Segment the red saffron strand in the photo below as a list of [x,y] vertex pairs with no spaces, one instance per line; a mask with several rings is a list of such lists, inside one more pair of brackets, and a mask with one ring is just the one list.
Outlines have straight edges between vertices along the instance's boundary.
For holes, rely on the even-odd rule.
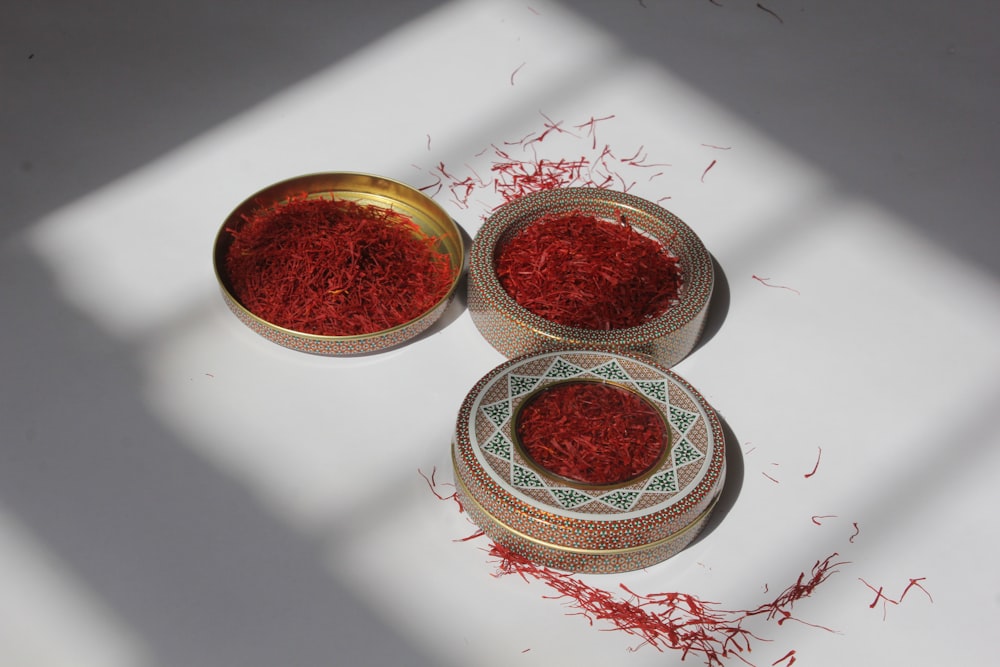
[[794,292],[796,294],[800,294],[799,291],[791,287],[769,283],[770,278],[763,278],[758,276],[754,274],[750,277],[755,280],[768,287],[780,289],[783,289]]
[[933,603],[933,599],[930,594],[919,582],[927,580],[923,577],[921,578],[910,578],[908,584],[900,596],[899,601],[902,602],[908,591],[915,587],[923,591],[927,596],[931,603]]
[[552,214],[543,216],[522,229],[500,248],[496,260],[497,277],[505,291],[524,308],[545,319],[565,325],[596,330],[618,329],[638,326],[660,315],[677,302],[681,283],[681,271],[677,259],[659,242],[635,231],[627,221],[612,222],[578,212],[566,214]]
[[522,407],[516,426],[518,437],[529,456],[540,466],[559,476],[583,483],[599,485],[620,483],[633,479],[650,469],[661,457],[667,444],[667,432],[659,413],[635,393],[619,387],[593,382],[568,382],[554,385],[538,394]]
[[769,9],[758,2],[756,4],[757,8],[758,8],[769,14],[779,21],[782,25],[784,22],[782,18],[775,12]]
[[811,520],[814,524],[818,526],[822,525],[821,522],[822,519],[832,518],[836,518],[837,515],[814,515]]
[[263,208],[244,216],[243,223],[227,230],[233,238],[224,263],[234,297],[253,314],[273,324],[301,332],[320,335],[363,335],[401,325],[423,314],[446,295],[452,283],[452,269],[448,255],[436,250],[438,239],[425,235],[411,218],[390,209],[343,199],[302,195],[270,208]]
[[766,473],[762,472],[761,474],[776,484],[780,483],[779,480],[778,480],[773,477],[772,477]]
[[789,667],[796,661],[795,655],[796,651],[794,649],[791,650],[782,657],[772,663],[772,667],[786,661]]
[[717,160],[713,159],[705,169],[701,176],[701,182],[704,183],[705,177],[710,170],[717,164]]
[[526,62],[523,62],[513,70],[510,76],[510,85],[514,87],[514,81],[515,77],[521,69],[525,66]]
[[852,524],[855,532],[849,537],[849,542],[854,543],[855,538],[859,535],[860,531],[859,525],[857,522],[853,522]]
[[816,474],[819,466],[822,453],[822,448],[818,446],[818,453],[816,461],[814,466],[812,470],[808,473],[804,474],[804,478],[809,478]]

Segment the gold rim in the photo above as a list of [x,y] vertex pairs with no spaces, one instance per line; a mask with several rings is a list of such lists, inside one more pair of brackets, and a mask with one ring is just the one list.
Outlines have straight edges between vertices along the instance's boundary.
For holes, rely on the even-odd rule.
[[452,456],[456,485],[463,502],[473,505],[498,528],[521,539],[550,550],[569,553],[592,556],[609,556],[622,555],[653,550],[678,539],[691,531],[710,515],[718,502],[721,492],[717,492],[707,508],[700,513],[695,519],[678,531],[649,543],[618,549],[587,549],[575,547],[567,547],[545,541],[512,528],[503,523],[491,514],[471,493],[459,474],[453,448]]

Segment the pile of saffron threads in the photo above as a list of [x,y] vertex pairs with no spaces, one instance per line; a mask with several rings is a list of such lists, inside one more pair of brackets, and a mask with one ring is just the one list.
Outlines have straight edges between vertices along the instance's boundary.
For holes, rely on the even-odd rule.
[[331,336],[365,335],[395,327],[418,317],[438,303],[449,291],[453,275],[448,255],[435,250],[436,238],[425,235],[410,217],[384,207],[335,198],[308,198],[303,194],[271,208],[262,208],[243,217],[243,224],[226,229],[233,239],[224,263],[233,294],[243,306],[266,322],[302,333]]
[[546,214],[518,231],[496,252],[495,269],[501,286],[523,308],[549,321],[574,327],[595,330],[621,329],[638,326],[661,315],[678,300],[681,286],[681,269],[677,259],[660,242],[636,231],[624,216],[614,222],[576,211],[570,213]]
[[526,452],[536,463],[552,473],[573,481],[596,485],[616,484],[631,480],[649,470],[661,457],[667,444],[664,421],[653,407],[636,394],[621,387],[594,382],[568,382],[553,385],[533,397],[521,408],[516,425],[517,435]]

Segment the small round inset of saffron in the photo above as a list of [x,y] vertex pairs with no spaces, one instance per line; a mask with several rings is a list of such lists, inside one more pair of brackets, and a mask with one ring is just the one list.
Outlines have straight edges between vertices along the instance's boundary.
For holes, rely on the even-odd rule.
[[568,481],[593,486],[605,486],[631,482],[647,473],[662,460],[669,446],[669,432],[661,413],[638,393],[614,384],[591,381],[570,381],[550,385],[524,402],[515,418],[514,433],[526,456],[541,469]]

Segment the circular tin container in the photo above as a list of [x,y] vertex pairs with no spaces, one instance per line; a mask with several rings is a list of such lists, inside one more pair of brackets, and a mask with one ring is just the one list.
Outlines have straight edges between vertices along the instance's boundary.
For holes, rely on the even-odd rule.
[[[333,356],[376,352],[399,345],[423,332],[439,319],[452,300],[464,266],[464,243],[458,226],[438,204],[416,189],[391,179],[362,173],[331,172],[299,176],[271,185],[250,196],[235,208],[225,220],[216,237],[214,248],[214,269],[226,304],[236,317],[252,330],[269,340],[285,347],[314,354]],[[438,238],[435,249],[449,256],[452,277],[451,285],[445,296],[418,317],[394,327],[367,334],[339,336],[312,334],[285,328],[258,317],[237,299],[225,270],[225,257],[234,237],[227,229],[238,228],[244,221],[244,215],[278,205],[303,195],[310,197],[330,197],[390,209],[407,216],[428,236]]]
[[[489,343],[508,358],[547,350],[580,349],[641,352],[670,367],[691,352],[703,330],[714,283],[714,272],[711,257],[694,231],[672,213],[648,201],[630,194],[597,188],[562,188],[533,193],[505,204],[486,220],[471,245],[468,287],[468,308],[474,323]],[[575,211],[614,221],[624,215],[635,230],[656,239],[678,258],[683,277],[678,302],[661,315],[635,327],[606,330],[585,329],[558,324],[534,314],[519,304],[502,287],[495,270],[495,259],[503,244],[519,231],[545,214],[571,213]]]
[[[474,386],[461,406],[452,443],[452,453],[458,497],[470,517],[492,540],[537,563],[561,570],[589,573],[611,573],[646,568],[678,553],[698,535],[721,494],[726,471],[724,434],[718,415],[692,386],[668,369],[640,354],[582,350],[563,350],[519,357],[497,366]],[[619,484],[596,486],[566,480],[536,465],[519,445],[515,425],[521,407],[540,391],[560,383],[583,381],[606,382],[636,393],[658,410],[670,433],[667,452],[645,473]]]

